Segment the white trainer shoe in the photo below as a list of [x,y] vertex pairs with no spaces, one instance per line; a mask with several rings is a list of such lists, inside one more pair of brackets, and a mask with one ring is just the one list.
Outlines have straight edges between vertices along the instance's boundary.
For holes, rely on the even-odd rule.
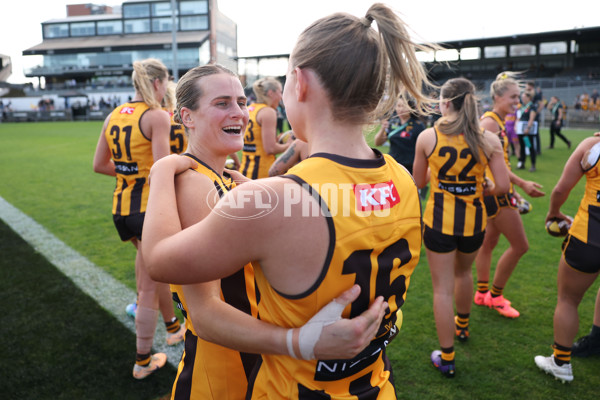
[[570,363],[564,364],[562,366],[558,366],[555,362],[554,355],[549,356],[551,357],[537,356],[534,359],[537,366],[548,374],[554,375],[555,379],[562,381],[564,383],[573,381],[572,367]]

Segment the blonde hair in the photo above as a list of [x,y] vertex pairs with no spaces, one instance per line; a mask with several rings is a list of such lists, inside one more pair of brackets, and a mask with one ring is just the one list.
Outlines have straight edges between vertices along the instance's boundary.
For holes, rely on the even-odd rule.
[[280,89],[282,85],[276,78],[272,77],[265,77],[258,80],[253,83],[253,91],[256,97],[258,103],[263,103],[265,104],[269,102],[269,100],[266,93],[270,90],[274,90]]
[[504,71],[497,75],[496,79],[492,83],[490,87],[490,95],[493,102],[496,96],[500,97],[507,91],[510,86],[516,85],[521,90],[524,86],[523,82],[517,78],[522,75],[520,72]]
[[185,107],[193,111],[197,110],[199,101],[203,94],[202,85],[198,82],[204,77],[220,73],[224,73],[238,77],[235,73],[221,65],[215,64],[208,64],[210,65],[199,66],[191,69],[178,80],[176,91],[176,96],[177,102],[174,114],[174,120],[179,123],[184,125],[181,116],[181,109]]
[[[422,92],[423,87],[435,87],[428,79],[425,71],[416,57],[416,50],[431,51],[438,46],[417,44],[410,39],[405,23],[388,7],[380,3],[375,3],[369,9],[364,17],[360,18],[344,13],[336,13],[318,20],[305,29],[300,36],[291,56],[290,62],[292,67],[309,68],[319,76],[321,83],[328,93],[333,112],[337,119],[359,124],[369,123],[390,113],[393,109],[398,97],[406,97],[407,93],[414,99],[416,108],[423,112],[429,111],[431,102]],[[371,25],[374,20],[377,24],[378,32]]]
[[480,151],[483,151],[487,158],[491,153],[491,146],[483,139],[483,132],[479,123],[479,116],[477,98],[475,94],[475,87],[472,82],[464,78],[455,78],[449,80],[442,85],[440,94],[442,99],[450,101],[457,114],[457,118],[452,120],[446,117],[442,117],[435,123],[435,127],[447,135],[455,135],[464,134],[465,139],[473,155],[477,162],[481,163]]
[[169,81],[167,85],[167,89],[165,95],[163,99],[163,106],[168,112],[173,113],[175,109],[176,105],[176,89],[177,85],[172,81]]
[[135,90],[141,95],[145,103],[152,108],[161,108],[161,104],[155,99],[153,83],[156,79],[163,80],[168,77],[168,69],[159,59],[149,58],[141,61],[135,61],[133,64],[133,68],[132,79]]

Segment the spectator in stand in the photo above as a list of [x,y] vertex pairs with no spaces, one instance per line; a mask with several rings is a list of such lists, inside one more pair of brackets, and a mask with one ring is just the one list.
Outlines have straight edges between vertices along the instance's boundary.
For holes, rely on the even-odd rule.
[[581,109],[586,111],[588,110],[590,106],[589,101],[590,101],[589,94],[586,92],[584,92],[580,97]]
[[568,148],[571,148],[571,143],[561,132],[564,114],[563,113],[563,106],[560,100],[557,96],[552,96],[549,104],[548,105],[548,109],[551,110],[552,115],[552,119],[550,127],[550,145],[547,149],[553,149],[554,147],[555,136],[557,136],[567,144]]
[[[538,130],[541,126],[540,124],[542,112],[545,108],[546,100],[544,99],[542,91],[540,86],[536,87],[534,81],[530,81],[526,83],[526,91],[531,91],[533,94],[533,102],[537,107],[534,121],[538,123]],[[537,154],[541,156],[541,144],[540,135],[538,134],[533,137],[532,149],[533,147]]]

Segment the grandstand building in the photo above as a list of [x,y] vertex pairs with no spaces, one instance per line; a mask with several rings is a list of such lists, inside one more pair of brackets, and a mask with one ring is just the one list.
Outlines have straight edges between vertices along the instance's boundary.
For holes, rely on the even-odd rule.
[[[81,4],[67,5],[67,17],[42,22],[43,42],[23,51],[24,56],[34,55],[43,56],[43,64],[25,71],[25,77],[38,78],[40,85],[43,77],[46,89],[114,87],[131,88],[132,65],[134,61],[152,57],[162,60],[175,76],[180,76],[192,67],[214,61],[237,71],[237,25],[218,10],[216,0],[129,0],[116,7],[91,4]],[[176,27],[175,33],[172,29],[174,23]],[[175,4],[175,14],[171,9]]]

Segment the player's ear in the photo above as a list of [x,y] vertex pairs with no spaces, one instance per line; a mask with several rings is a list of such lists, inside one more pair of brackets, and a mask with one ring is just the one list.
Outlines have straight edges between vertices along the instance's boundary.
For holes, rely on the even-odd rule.
[[194,127],[194,122],[191,113],[189,109],[185,107],[181,107],[181,119],[183,123],[186,127],[190,128]]

